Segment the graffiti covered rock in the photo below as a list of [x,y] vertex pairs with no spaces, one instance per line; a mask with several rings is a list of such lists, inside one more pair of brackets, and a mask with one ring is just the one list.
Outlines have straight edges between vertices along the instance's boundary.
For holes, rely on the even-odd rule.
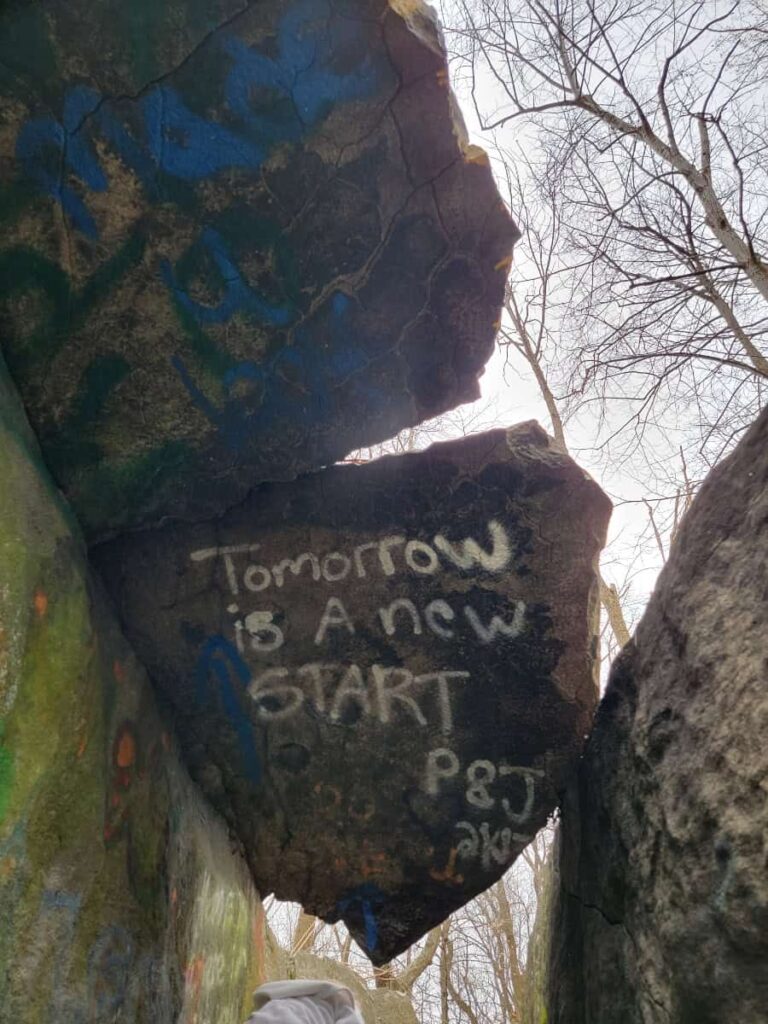
[[48,5],[12,5],[0,14],[0,91],[4,105],[0,263],[0,318],[6,357],[44,451],[45,459],[91,537],[173,516],[189,519],[219,514],[260,481],[290,478],[477,396],[477,377],[490,353],[516,230],[500,201],[484,153],[467,144],[449,93],[444,55],[426,9],[384,1],[272,0],[178,4],[169,0],[93,3],[55,0]]
[[259,889],[297,900],[327,920],[343,918],[375,962],[384,962],[501,875],[547,818],[583,744],[595,701],[596,558],[604,538],[610,504],[596,485],[533,423],[359,466],[338,466],[287,484],[263,485],[216,523],[174,526],[120,539],[95,549],[96,562],[117,599],[127,632],[172,712],[190,765],[205,792],[238,833]]
[[119,1022],[126,1024],[169,1024],[173,1021],[210,1020],[231,1024],[243,1021],[253,985],[266,979],[265,921],[260,901],[242,860],[232,851],[223,822],[204,802],[180,762],[177,744],[160,719],[147,677],[107,608],[108,600],[87,569],[85,549],[71,515],[41,463],[39,450],[0,359],[0,834],[0,1024]]

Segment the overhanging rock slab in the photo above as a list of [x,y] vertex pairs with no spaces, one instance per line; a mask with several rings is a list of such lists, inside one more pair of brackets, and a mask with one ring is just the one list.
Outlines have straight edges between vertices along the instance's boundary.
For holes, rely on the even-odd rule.
[[50,467],[91,538],[171,518],[200,519],[219,514],[263,480],[289,479],[477,396],[477,378],[491,351],[516,230],[499,197],[484,153],[467,143],[450,94],[444,53],[426,7],[378,0],[184,1],[53,0],[42,4],[9,5],[0,14],[0,90],[5,114],[0,129],[0,328],[4,353]]
[[338,466],[287,484],[264,485],[215,523],[174,526],[125,537],[94,549],[94,558],[118,604],[128,636],[153,677],[174,719],[193,774],[240,838],[257,885],[331,920],[343,918],[375,962],[385,962],[501,875],[549,815],[579,755],[596,700],[595,661],[597,598],[595,562],[604,538],[610,506],[602,491],[532,422],[360,466]]

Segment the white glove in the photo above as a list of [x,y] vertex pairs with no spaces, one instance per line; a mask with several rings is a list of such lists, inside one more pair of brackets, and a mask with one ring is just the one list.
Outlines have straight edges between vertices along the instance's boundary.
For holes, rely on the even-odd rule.
[[254,1012],[245,1024],[365,1024],[356,1007],[352,992],[344,986],[332,982],[315,980],[274,981],[262,986],[254,993]]

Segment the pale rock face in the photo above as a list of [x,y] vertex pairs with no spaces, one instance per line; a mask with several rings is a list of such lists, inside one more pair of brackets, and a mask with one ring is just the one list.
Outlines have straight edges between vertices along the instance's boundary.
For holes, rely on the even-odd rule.
[[175,526],[129,535],[93,549],[93,558],[115,598],[128,638],[152,676],[184,744],[187,761],[208,797],[237,832],[257,885],[330,920],[343,918],[374,961],[384,963],[501,875],[550,814],[579,756],[595,704],[596,559],[604,538],[610,504],[598,487],[534,424],[528,423],[360,466],[337,466],[286,484],[264,485],[216,522]]
[[426,8],[377,0],[262,0],[258,1],[102,0],[52,0],[44,5],[7,5],[0,14],[0,91],[4,112],[0,161],[2,207],[0,319],[4,352],[49,466],[90,538],[177,517],[189,520],[218,515],[260,481],[291,478],[478,396],[477,379],[491,353],[516,229],[500,199],[483,152],[467,145],[450,94],[445,58]]
[[579,777],[563,812],[559,908],[551,923],[550,1024],[763,1024],[768,1013],[768,695],[768,411],[752,427],[732,455],[711,473],[686,518],[637,633],[615,664]]

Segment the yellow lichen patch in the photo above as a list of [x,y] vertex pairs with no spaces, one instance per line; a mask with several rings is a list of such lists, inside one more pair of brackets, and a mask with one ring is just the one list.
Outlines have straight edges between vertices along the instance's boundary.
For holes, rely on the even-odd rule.
[[79,760],[83,755],[87,747],[87,735],[83,734],[80,739],[77,747],[76,754],[76,758]]
[[465,162],[485,166],[489,166],[490,162],[486,151],[481,147],[471,143],[464,147],[464,156]]
[[389,7],[404,19],[407,19],[418,13],[424,14],[424,5],[423,0],[389,0]]

